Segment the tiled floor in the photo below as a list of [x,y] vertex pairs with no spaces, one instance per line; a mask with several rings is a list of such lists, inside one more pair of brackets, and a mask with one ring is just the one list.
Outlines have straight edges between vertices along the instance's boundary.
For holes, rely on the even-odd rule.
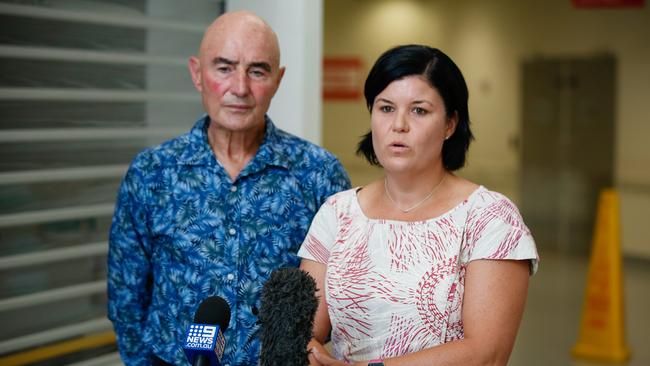
[[[527,305],[516,344],[509,365],[514,366],[561,365],[584,366],[598,365],[602,366],[610,364],[576,360],[571,357],[570,352],[577,340],[588,265],[588,260],[551,253],[540,253],[541,259],[540,270],[531,280]],[[624,261],[624,290],[627,343],[631,350],[631,358],[626,364],[632,366],[650,366],[650,261]]]

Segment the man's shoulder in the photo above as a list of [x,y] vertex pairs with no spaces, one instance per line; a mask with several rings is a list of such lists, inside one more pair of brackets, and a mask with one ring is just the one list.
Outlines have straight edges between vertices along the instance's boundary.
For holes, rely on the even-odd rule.
[[163,142],[159,144],[148,147],[139,152],[133,160],[132,166],[137,168],[146,169],[170,165],[176,165],[178,158],[186,154],[188,149],[191,149],[192,144],[191,137],[191,131]]
[[326,162],[332,163],[338,161],[335,155],[326,149],[314,143],[283,130],[277,128],[276,132],[277,138],[277,148],[284,150],[286,157],[294,162],[311,164],[313,163],[322,164]]

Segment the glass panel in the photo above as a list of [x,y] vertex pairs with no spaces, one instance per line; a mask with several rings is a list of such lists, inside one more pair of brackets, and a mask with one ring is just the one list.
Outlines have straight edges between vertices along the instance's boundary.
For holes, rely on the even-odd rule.
[[[90,218],[82,220],[72,220],[35,225],[28,225],[2,228],[0,232],[0,256],[4,256],[33,253],[44,250],[67,248],[73,246],[106,241],[111,223],[111,217],[102,217],[100,218]],[[0,291],[0,297],[5,297]],[[0,274],[4,273],[0,270]]]
[[52,128],[56,127],[67,128],[94,127],[129,127],[144,126],[146,106],[142,103],[130,102],[88,102],[66,101],[0,101],[0,130],[7,129]]
[[4,44],[28,46],[55,47],[74,49],[97,50],[109,50],[113,52],[135,52],[140,53],[145,50],[145,29],[128,28],[106,25],[102,25],[87,23],[77,23],[55,20],[18,17],[6,15],[0,15],[0,44]]

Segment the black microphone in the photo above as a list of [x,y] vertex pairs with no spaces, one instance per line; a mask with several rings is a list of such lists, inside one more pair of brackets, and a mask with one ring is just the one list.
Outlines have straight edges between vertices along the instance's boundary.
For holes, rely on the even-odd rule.
[[307,345],[313,336],[313,326],[315,314],[318,306],[318,301],[315,295],[316,289],[316,284],[313,278],[306,272],[298,268],[282,268],[274,271],[262,289],[259,317],[261,328],[260,336],[261,348],[260,366],[304,366],[309,364],[308,358]]
[[230,318],[230,308],[227,302],[222,298],[218,296],[212,296],[203,300],[199,306],[195,314],[194,321],[188,328],[183,347],[189,362],[194,366],[222,366],[221,362],[225,346],[225,339],[223,334],[229,326]]

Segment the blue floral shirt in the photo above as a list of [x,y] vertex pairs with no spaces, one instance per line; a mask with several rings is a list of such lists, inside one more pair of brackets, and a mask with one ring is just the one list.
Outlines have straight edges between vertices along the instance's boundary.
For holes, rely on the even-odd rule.
[[350,186],[349,178],[338,160],[326,150],[276,128],[270,119],[266,118],[265,137],[255,156],[241,172],[234,182],[216,159],[208,143],[206,130],[211,120],[206,116],[200,119],[189,133],[142,152],[134,159],[120,187],[109,240],[108,271],[108,315],[114,325],[122,358],[126,365],[149,365],[152,354],[175,365],[188,365],[182,349],[186,330],[200,302],[206,297],[216,295],[228,300],[231,310],[230,326],[225,333],[226,345],[223,362],[229,365],[257,365],[260,351],[256,311],[262,286],[274,268],[299,265],[297,253],[314,215],[327,197]]

